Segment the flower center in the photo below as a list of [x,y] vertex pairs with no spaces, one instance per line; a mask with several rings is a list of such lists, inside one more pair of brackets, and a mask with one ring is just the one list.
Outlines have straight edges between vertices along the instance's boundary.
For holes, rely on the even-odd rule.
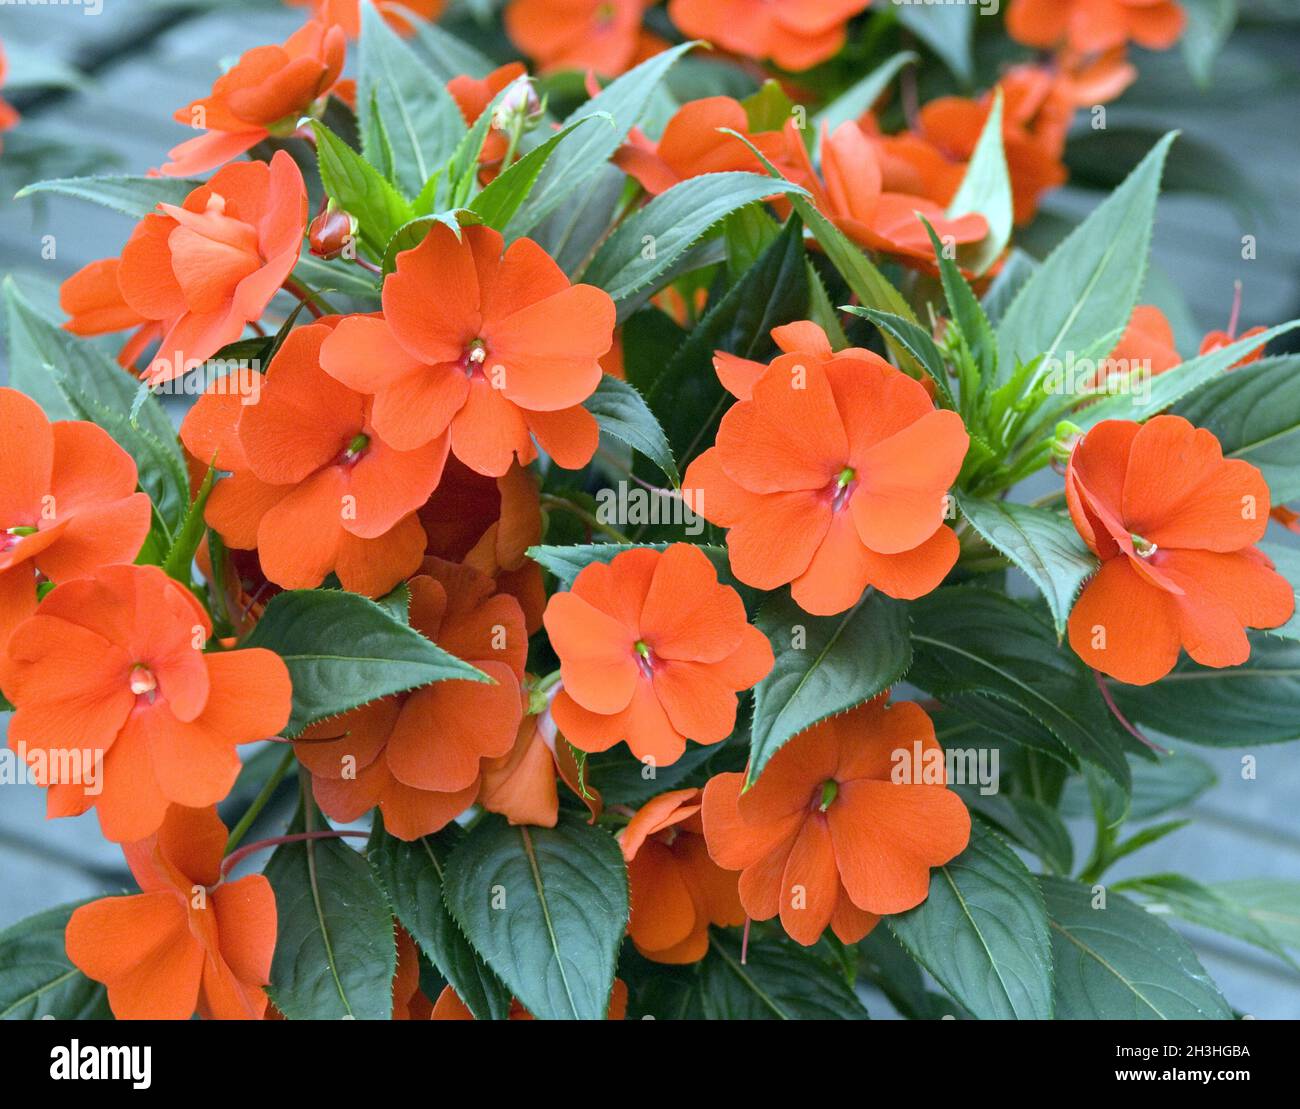
[[648,645],[642,640],[637,640],[634,645],[634,650],[638,658],[638,665],[643,676],[648,678],[653,675],[654,667],[654,656]]
[[467,346],[462,356],[461,363],[468,377],[472,377],[476,371],[481,373],[487,358],[487,350],[485,341],[481,338],[475,338]]
[[15,526],[0,533],[0,553],[5,553],[17,547],[21,539],[37,533],[38,528],[31,526]]
[[137,663],[131,670],[129,680],[129,686],[132,693],[137,696],[149,696],[150,700],[157,689],[157,680],[150,668],[141,663]]
[[851,497],[857,482],[857,474],[854,468],[845,466],[840,472],[830,487],[831,503],[832,511],[837,512],[844,508]]
[[1133,544],[1135,552],[1138,556],[1144,559],[1150,559],[1157,551],[1159,546],[1142,536],[1135,533],[1130,533],[1130,538]]
[[368,448],[370,444],[370,437],[363,433],[358,433],[348,444],[341,456],[341,463],[350,464],[356,462]]
[[828,779],[822,784],[819,807],[819,811],[825,813],[835,800],[838,794],[839,786],[837,781],[833,779]]

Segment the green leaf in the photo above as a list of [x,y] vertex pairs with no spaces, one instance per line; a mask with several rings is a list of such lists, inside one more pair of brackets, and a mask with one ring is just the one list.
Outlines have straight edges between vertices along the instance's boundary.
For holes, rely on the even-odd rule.
[[1237,18],[1237,0],[1182,0],[1182,6],[1187,15],[1187,24],[1180,43],[1185,60],[1194,78],[1201,87],[1210,86],[1215,59],[1235,26]]
[[1073,844],[1068,830],[1054,809],[1031,797],[996,792],[984,795],[977,786],[954,786],[956,790],[971,810],[994,824],[1005,834],[1022,847],[1036,855],[1056,873],[1069,873],[1073,863]]
[[444,680],[491,681],[485,674],[440,648],[377,603],[357,594],[331,589],[285,591],[272,598],[263,615],[242,646],[267,648],[279,654],[288,668],[293,686],[293,709],[285,734],[296,735],[314,721],[334,716],[381,697]]
[[129,374],[96,347],[71,335],[37,312],[10,276],[3,283],[9,350],[9,384],[35,399],[51,419],[87,419],[99,425],[136,461],[141,487],[150,497],[171,541],[190,504],[188,474],[171,421],[153,396],[145,395],[136,420],[130,416],[140,389]]
[[1055,984],[1056,1019],[1231,1019],[1231,1011],[1185,941],[1158,919],[1114,891],[1105,891],[1105,908],[1093,908],[1094,891],[1083,883],[1057,878],[1039,878],[1051,923]]
[[[1218,779],[1213,769],[1202,758],[1183,750],[1177,750],[1154,761],[1144,758],[1130,760],[1132,779],[1131,803],[1126,818],[1132,821],[1142,821],[1184,808],[1217,783]],[[1061,801],[1061,813],[1068,817],[1083,818],[1092,816],[1092,808],[1082,781],[1073,777],[1066,784]]]
[[1300,739],[1300,642],[1256,634],[1251,636],[1251,657],[1241,666],[1218,668],[1202,667],[1184,655],[1169,675],[1152,685],[1138,687],[1116,684],[1112,687],[1122,709],[1130,719],[1173,737],[1214,747],[1238,747]]
[[746,781],[756,781],[771,758],[789,739],[824,719],[864,703],[900,679],[911,663],[907,606],[871,588],[848,612],[829,617],[810,616],[796,605],[785,590],[773,595],[760,610],[756,624],[772,643],[775,659],[772,671],[755,688],[750,761]]
[[640,290],[648,288],[707,233],[733,211],[775,193],[805,194],[802,187],[789,182],[774,184],[771,178],[744,172],[720,172],[684,180],[653,199],[649,204],[622,222],[597,253],[583,275],[583,280],[606,290],[616,302],[624,301]]
[[1260,542],[1257,546],[1274,564],[1276,571],[1290,582],[1297,597],[1297,610],[1287,622],[1279,627],[1268,630],[1268,634],[1295,641],[1300,639],[1300,551],[1272,540]]
[[69,961],[65,948],[65,932],[68,920],[77,905],[69,904],[45,911],[15,923],[0,933],[0,1020],[33,1020],[48,1017],[64,1020],[111,1019],[104,985],[89,979]]
[[457,76],[465,75],[475,78],[485,78],[496,66],[492,60],[459,37],[428,21],[416,20],[416,40],[422,56],[430,65],[436,76],[445,84]]
[[614,128],[596,127],[586,129],[579,141],[566,144],[546,165],[536,186],[511,223],[510,238],[526,234],[578,189],[608,161],[640,120],[661,80],[676,61],[697,43],[685,43],[655,55],[613,81],[596,96],[577,108],[564,122],[565,127],[597,112],[607,113],[615,122]]
[[563,812],[555,828],[512,826],[496,815],[484,816],[467,834],[448,859],[444,896],[452,915],[475,948],[529,1012],[539,1019],[605,1019],[614,979],[617,953],[628,919],[627,879],[621,851],[610,835],[573,814]]
[[383,175],[319,121],[311,124],[317,140],[316,148],[322,183],[329,197],[356,219],[359,238],[374,258],[382,258],[385,247],[397,229],[414,217],[411,205]]
[[894,935],[955,999],[979,1019],[1051,1019],[1053,1014],[1051,941],[1043,898],[1028,869],[997,835],[975,821],[968,849],[949,863],[932,871],[928,898],[913,910],[886,918]]
[[275,1006],[290,1020],[327,1019],[388,1020],[392,1010],[392,983],[396,959],[392,917],[379,884],[363,857],[338,839],[320,839],[279,845],[264,872],[275,894],[278,928],[268,991]]
[[469,202],[469,208],[479,215],[483,223],[502,232],[530,194],[542,170],[561,142],[591,122],[611,128],[614,120],[606,112],[586,115],[561,129],[533,148],[503,171]]
[[1041,749],[1068,763],[1079,757],[1095,764],[1126,791],[1131,781],[1122,738],[1113,724],[1092,677],[1074,657],[1059,647],[1050,624],[1006,595],[977,587],[959,586],[940,589],[911,605],[915,659],[908,680],[1014,741]]
[[1250,915],[1246,909],[1213,889],[1180,874],[1158,874],[1124,881],[1122,885],[1125,893],[1135,893],[1146,899],[1145,908],[1150,912],[1175,915],[1193,924],[1240,939],[1270,952],[1299,969],[1275,936]]
[[972,4],[948,4],[910,4],[896,5],[892,8],[900,23],[918,36],[939,56],[963,84],[970,85],[973,81],[972,42],[976,9]]
[[745,963],[741,963],[741,945],[738,937],[714,928],[710,934],[710,950],[700,965],[700,992],[705,1018],[715,1020],[866,1020],[869,1014],[844,979],[831,965],[783,936],[768,936],[750,943]]
[[958,496],[958,506],[976,532],[1024,572],[1045,598],[1053,618],[1058,641],[1064,636],[1069,612],[1085,580],[1097,570],[1099,564],[1082,542],[1068,517],[1050,510],[1000,501],[989,501],[967,496]]
[[415,196],[434,170],[446,162],[467,130],[457,103],[437,76],[385,22],[372,5],[363,5],[360,47],[360,73],[357,96],[364,158],[391,179],[406,196]]
[[964,178],[948,208],[948,216],[956,217],[971,213],[983,214],[988,224],[988,233],[982,241],[963,253],[966,264],[977,276],[985,273],[1001,255],[1011,237],[1013,226],[1012,190],[1002,138],[1003,98],[1000,90],[995,93],[993,106],[971,158]]
[[935,384],[950,409],[956,407],[949,380],[944,356],[927,331],[918,324],[899,316],[869,308],[845,305],[840,310],[865,318],[877,326],[885,337],[901,343]]
[[595,391],[583,405],[596,419],[602,431],[617,438],[643,454],[657,465],[676,487],[680,487],[680,477],[670,446],[662,428],[642,396],[632,385],[606,374]]
[[828,133],[833,133],[838,126],[845,122],[855,121],[868,111],[885,92],[894,79],[905,66],[917,62],[918,57],[913,51],[902,51],[893,55],[840,94],[813,117],[812,124],[819,143],[824,124]]
[[206,532],[206,523],[204,517],[206,505],[214,484],[216,471],[210,464],[204,478],[165,556],[162,566],[165,573],[188,587],[191,580],[191,571],[196,552]]
[[1222,374],[1243,357],[1258,347],[1300,326],[1300,320],[1294,320],[1271,328],[1248,339],[1240,339],[1226,347],[1191,359],[1149,379],[1145,392],[1111,396],[1089,405],[1072,418],[1085,431],[1105,419],[1145,420],[1164,411],[1203,387],[1220,380]]
[[1219,439],[1226,457],[1243,459],[1261,470],[1276,504],[1300,497],[1300,354],[1258,360],[1213,381],[1177,409],[1177,414],[1212,432]]
[[205,183],[200,180],[168,177],[113,176],[95,176],[45,180],[29,184],[15,194],[15,200],[41,193],[53,193],[89,201],[138,219],[155,211],[159,203],[182,204],[191,191]]
[[1006,382],[1018,366],[1041,356],[1046,360],[1096,358],[1113,348],[1134,308],[1144,280],[1162,168],[1175,133],[1170,133],[1152,150],[1127,180],[1060,244],[1019,290],[999,326],[999,382]]
[[1300,881],[1288,879],[1255,878],[1213,883],[1209,888],[1246,912],[1251,919],[1267,930],[1285,947],[1300,950]]
[[367,855],[398,919],[478,1020],[506,1020],[511,1002],[510,993],[480,959],[450,915],[442,898],[448,855],[464,833],[454,823],[436,835],[407,842],[385,833],[381,816],[377,813]]

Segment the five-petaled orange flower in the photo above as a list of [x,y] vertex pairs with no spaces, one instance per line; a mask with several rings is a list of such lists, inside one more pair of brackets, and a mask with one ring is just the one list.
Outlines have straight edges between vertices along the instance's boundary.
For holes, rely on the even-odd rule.
[[703,957],[709,948],[708,928],[711,923],[723,927],[743,924],[747,916],[738,895],[736,875],[719,867],[708,854],[700,815],[702,795],[699,789],[685,789],[662,794],[643,805],[619,835],[627,867],[631,912],[628,932],[638,951],[652,961],[675,964],[695,962]]
[[774,656],[766,637],[749,623],[738,592],[718,582],[715,567],[698,547],[675,543],[663,551],[640,547],[617,554],[610,563],[591,563],[578,574],[570,590],[552,596],[543,620],[559,660],[563,687],[554,700],[551,711],[560,733],[579,750],[599,753],[624,740],[637,758],[664,767],[683,755],[687,738],[706,745],[725,740],[734,730],[738,692],[750,688],[770,672]]
[[669,0],[669,16],[685,37],[705,39],[728,51],[757,60],[770,59],[783,69],[794,71],[805,70],[834,56],[845,43],[847,21],[870,6],[870,0],[783,0],[779,4],[767,0]]
[[[0,666],[0,685],[16,708],[9,727],[9,746],[16,751],[24,744],[30,760],[43,756],[48,816],[72,816],[95,807],[104,836],[119,843],[140,840],[159,830],[170,804],[203,807],[224,800],[240,770],[236,745],[273,736],[289,721],[291,689],[288,671],[278,654],[259,648],[203,653],[212,631],[211,619],[194,595],[155,566],[116,565],[59,585],[42,600],[33,616],[15,628]],[[70,752],[87,755],[72,781],[51,780]]]
[[252,399],[216,381],[187,415],[181,433],[189,452],[202,463],[211,461],[232,475],[216,483],[207,505],[206,519],[232,548],[256,548],[266,578],[285,588],[314,588],[332,571],[349,590],[379,597],[417,569],[425,550],[425,535],[415,514],[439,482],[449,445],[446,433],[413,451],[396,451],[375,431],[371,399],[346,387],[320,369],[321,348],[331,333],[331,320],[292,330]]
[[236,158],[273,134],[286,136],[297,130],[299,120],[335,87],[343,68],[347,41],[341,28],[312,20],[289,37],[283,45],[260,46],[249,51],[214,83],[211,93],[174,113],[176,121],[207,132],[174,147],[161,171],[164,175],[185,176],[202,173]]
[[83,576],[106,564],[130,563],[138,553],[150,526],[150,503],[146,494],[136,492],[137,470],[134,461],[100,427],[84,421],[59,421],[52,424],[34,401],[12,389],[0,387],[0,427],[4,428],[4,445],[0,447],[0,653],[14,628],[37,610],[37,578],[59,582]]
[[599,436],[596,420],[582,405],[602,380],[599,359],[612,345],[616,308],[607,293],[589,285],[573,285],[546,252],[530,239],[517,239],[504,252],[502,235],[482,225],[462,228],[460,235],[438,222],[419,246],[400,254],[382,289],[383,319],[353,315],[343,320],[321,348],[321,366],[352,390],[375,395],[372,417],[377,433],[397,450],[415,450],[450,432],[452,453],[474,470],[495,477],[506,473],[514,459],[525,465],[536,457],[533,439],[561,466],[580,469],[593,457]]
[[905,701],[886,707],[883,696],[801,733],[776,752],[752,788],[742,792],[743,773],[715,775],[705,787],[702,816],[709,852],[720,867],[741,871],[738,894],[748,915],[762,921],[778,915],[787,934],[805,947],[816,942],[828,925],[843,943],[856,943],[874,927],[879,916],[906,911],[922,902],[928,894],[930,868],[943,865],[965,849],[970,833],[970,816],[958,795],[946,788],[942,756],[930,719],[918,705]]
[[[289,154],[279,150],[270,161],[229,164],[189,194],[182,205],[159,204],[160,212],[146,216],[131,235],[116,266],[109,259],[90,263],[64,284],[63,307],[74,316],[68,328],[79,334],[96,334],[151,320],[162,339],[157,355],[144,376],[151,386],[175,378],[240,337],[249,322],[256,321],[296,265],[307,221],[307,195],[301,172]],[[98,310],[94,316],[85,315],[88,305]]]
[[1126,683],[1144,685],[1162,678],[1174,667],[1182,647],[1201,665],[1223,667],[1245,663],[1251,651],[1244,627],[1273,628],[1291,618],[1295,602],[1293,590],[1254,545],[1264,534],[1269,520],[1270,492],[1259,470],[1243,460],[1225,459],[1215,436],[1178,416],[1161,415],[1142,425],[1128,421],[1103,421],[1088,431],[1073,449],[1066,477],[1067,502],[1075,527],[1102,564],[1076,601],[1069,620],[1070,645],[1088,665]]
[[791,582],[794,601],[811,614],[831,615],[852,607],[869,584],[898,599],[914,599],[935,589],[957,560],[958,540],[944,523],[947,491],[960,470],[970,440],[957,413],[935,409],[925,387],[873,354],[846,352],[830,357],[824,349],[780,355],[752,386],[750,399],[733,405],[721,422],[715,446],[702,453],[688,468],[682,493],[707,520],[728,530],[727,540],[732,570],[741,581],[767,591]]
[[1176,0],[1012,0],[1006,19],[1008,35],[1020,42],[1033,47],[1048,48],[1065,45],[1080,53],[1093,54],[1124,45],[1131,40],[1148,49],[1163,50],[1175,44],[1182,35],[1186,22],[1186,13]]
[[504,12],[505,28],[510,38],[520,50],[534,59],[540,72],[547,73],[568,69],[592,71],[603,77],[615,77],[655,50],[658,40],[642,31],[642,19],[649,0],[512,0]]
[[522,684],[528,639],[518,603],[507,594],[495,593],[492,580],[468,567],[429,558],[422,574],[410,580],[410,624],[424,636],[489,676],[493,681],[446,680],[406,693],[385,698],[309,728],[294,746],[299,759],[311,772],[316,801],[331,818],[350,823],[378,805],[389,833],[408,841],[439,830],[474,803],[480,787],[481,761],[507,754],[514,744],[523,712]]
[[224,882],[220,869],[228,832],[213,807],[193,808],[172,805],[157,832],[122,847],[141,894],[109,897],[78,907],[70,917],[65,934],[68,957],[87,976],[106,985],[110,1007],[117,1019],[189,1019],[196,1011],[206,1019],[261,1019],[267,1008],[266,992],[277,932],[276,901],[268,880],[260,873]]

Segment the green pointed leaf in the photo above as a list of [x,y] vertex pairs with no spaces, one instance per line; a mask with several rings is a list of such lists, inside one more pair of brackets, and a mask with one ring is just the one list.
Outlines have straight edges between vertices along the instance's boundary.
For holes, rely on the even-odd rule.
[[1252,920],[1267,930],[1285,947],[1300,951],[1300,881],[1277,878],[1256,878],[1213,883],[1209,888],[1245,911]]
[[34,1020],[48,1017],[61,1020],[111,1019],[104,985],[89,979],[69,961],[65,948],[65,933],[68,920],[78,905],[70,904],[51,909],[19,921],[0,933],[0,1020]]
[[392,982],[396,961],[393,922],[383,892],[363,857],[339,839],[319,839],[279,845],[264,872],[275,894],[278,926],[268,992],[274,1005],[290,1020],[328,1019],[389,1020],[392,1012]]
[[1096,358],[1110,350],[1117,341],[1135,305],[1144,280],[1161,174],[1168,149],[1177,134],[1170,133],[1150,152],[1129,178],[1062,242],[1017,293],[999,327],[999,382],[1008,380],[1018,366],[1041,356],[1046,360]]
[[1055,810],[1029,796],[1012,795],[1000,792],[984,794],[979,786],[955,786],[956,790],[971,810],[992,823],[1004,834],[1047,864],[1055,873],[1064,874],[1071,870],[1073,863],[1073,844],[1068,830]]
[[[932,226],[923,220],[937,258],[949,316],[955,327],[979,374],[978,380],[972,383],[972,391],[978,396],[984,383],[994,380],[997,366],[997,343],[989,317],[955,261],[942,250],[940,241]],[[963,411],[968,410],[975,398],[963,394]]]
[[188,587],[191,580],[191,572],[196,552],[206,532],[207,527],[204,517],[207,502],[215,481],[216,471],[210,464],[204,478],[163,560],[162,567],[165,573]]
[[1300,738],[1300,642],[1255,633],[1251,638],[1251,657],[1241,666],[1218,668],[1202,667],[1184,655],[1169,675],[1152,685],[1137,687],[1115,684],[1111,687],[1128,718],[1173,737],[1214,747],[1236,747],[1285,742]]
[[640,290],[654,288],[654,282],[668,272],[676,261],[729,214],[746,205],[777,193],[804,195],[802,187],[789,182],[774,184],[770,178],[746,172],[719,172],[684,180],[653,199],[649,204],[625,220],[606,241],[583,274],[583,281],[605,289],[616,302],[625,301]]
[[663,77],[678,59],[698,44],[685,43],[655,55],[613,81],[596,96],[577,108],[564,122],[565,127],[597,112],[607,113],[616,122],[613,128],[593,127],[585,129],[579,141],[568,143],[546,165],[536,186],[511,223],[510,238],[525,235],[601,169],[623,142],[632,128],[639,123]]
[[988,224],[988,233],[984,240],[963,252],[963,260],[977,276],[985,273],[1001,255],[1011,237],[1013,226],[1013,206],[1011,185],[1002,138],[1004,105],[1000,89],[995,95],[993,106],[974,151],[961,184],[948,208],[948,215],[953,218],[971,213],[983,214]]
[[991,501],[959,495],[958,506],[976,532],[1026,574],[1047,601],[1059,641],[1064,635],[1070,610],[1084,583],[1100,565],[1081,540],[1068,517],[1050,510],[1002,501]]
[[1082,758],[1097,766],[1126,791],[1131,780],[1122,737],[1113,723],[1093,679],[1078,660],[1058,645],[1050,624],[1006,595],[977,587],[959,586],[940,589],[912,605],[914,659],[908,680],[1010,739],[1046,751],[1067,762]]
[[467,131],[459,107],[442,82],[420,58],[385,22],[371,4],[363,5],[360,47],[360,74],[357,93],[363,150],[366,160],[390,177],[406,196],[415,196],[433,171],[447,161]]
[[813,117],[814,132],[820,137],[824,125],[830,134],[842,123],[855,121],[865,114],[885,92],[894,79],[905,66],[917,62],[918,57],[913,51],[900,51],[882,63],[839,95]]
[[774,935],[750,943],[745,963],[741,962],[741,942],[735,935],[714,928],[710,933],[710,950],[700,966],[700,995],[706,1020],[866,1020],[869,1014],[844,979],[828,962],[783,936]]
[[637,450],[656,464],[676,487],[680,487],[680,477],[670,446],[662,428],[639,392],[632,385],[606,374],[593,394],[583,405],[597,420],[602,432],[613,436]]
[[1187,15],[1187,25],[1180,41],[1181,48],[1189,69],[1200,86],[1204,88],[1211,84],[1214,62],[1236,23],[1238,11],[1237,0],[1181,0]]
[[454,823],[436,835],[406,842],[384,832],[382,818],[377,813],[367,856],[400,922],[478,1020],[506,1020],[511,1002],[510,993],[480,959],[450,915],[442,898],[448,855],[465,833]]
[[1232,1019],[1231,1011],[1185,941],[1157,918],[1114,891],[1105,891],[1105,908],[1093,908],[1095,894],[1090,887],[1074,881],[1055,878],[1039,878],[1052,928],[1056,1019],[1128,1020],[1133,1019]]
[[322,183],[329,197],[356,219],[359,239],[374,258],[382,258],[385,247],[397,229],[414,217],[412,206],[382,174],[320,122],[311,124],[316,137],[317,156]]
[[169,177],[110,176],[95,176],[44,180],[27,185],[14,195],[17,200],[40,193],[50,193],[73,197],[92,202],[137,219],[154,212],[159,203],[182,204],[191,191],[205,183],[199,180]]
[[[1154,761],[1144,758],[1130,758],[1132,777],[1131,803],[1126,818],[1132,821],[1144,821],[1184,808],[1216,784],[1218,780],[1213,768],[1201,758],[1185,750],[1177,750]],[[1092,817],[1092,806],[1083,781],[1076,777],[1067,781],[1061,800],[1060,809],[1063,816],[1082,819]]]
[[954,998],[979,1019],[1049,1019],[1053,1016],[1051,943],[1044,901],[1029,870],[996,834],[975,821],[969,847],[953,861],[932,871],[928,898],[914,909],[886,918],[893,934]]
[[443,680],[491,681],[485,674],[435,645],[379,604],[358,594],[331,589],[285,591],[272,598],[259,622],[241,646],[268,648],[281,656],[289,670],[293,686],[293,708],[285,733],[296,736],[312,722],[331,717],[385,696]]
[[443,29],[435,23],[422,20],[416,20],[416,41],[422,56],[430,65],[437,77],[445,84],[457,76],[464,75],[476,78],[486,77],[496,67],[494,62],[461,38]]
[[904,4],[891,7],[899,21],[921,39],[940,57],[958,79],[968,86],[973,80],[972,42],[976,9],[972,4]]
[[[77,338],[37,312],[10,276],[3,283],[9,350],[9,384],[35,399],[51,419],[84,419],[98,424],[136,461],[141,487],[150,496],[170,542],[190,506],[189,478],[173,426],[157,400],[150,395],[138,398],[139,386],[122,368],[96,347]],[[136,420],[130,414],[138,401],[141,405]]]
[[886,337],[901,343],[934,382],[949,409],[956,407],[948,377],[944,356],[928,332],[917,324],[900,316],[870,308],[842,305],[841,310],[864,318],[875,324]]
[[775,657],[774,669],[755,687],[750,762],[747,772],[748,781],[757,781],[772,755],[794,736],[822,720],[864,703],[900,679],[911,663],[907,606],[871,589],[847,612],[831,617],[810,616],[795,604],[785,590],[772,596],[759,613],[756,624],[771,641]]
[[452,915],[478,952],[531,1014],[540,1019],[605,1019],[614,980],[616,957],[628,920],[627,880],[622,854],[611,835],[574,815],[564,812],[555,828],[512,826],[496,815],[486,816],[470,830],[448,859],[444,895]]

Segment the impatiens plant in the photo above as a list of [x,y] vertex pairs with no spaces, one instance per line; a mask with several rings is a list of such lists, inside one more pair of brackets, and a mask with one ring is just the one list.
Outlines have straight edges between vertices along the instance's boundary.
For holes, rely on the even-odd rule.
[[911,1018],[1232,1018],[1232,1009],[1168,917],[1220,929],[1289,961],[1288,938],[1218,888],[1142,868],[1140,851],[1184,822],[1143,823],[1186,804],[1206,783],[1188,744],[1251,746],[1300,738],[1295,603],[1300,557],[1279,539],[1300,491],[1298,363],[1274,344],[1300,321],[1210,334],[1190,358],[1147,293],[1146,268],[1161,178],[1177,136],[1154,139],[1125,180],[1040,259],[1016,244],[1046,195],[1068,178],[1063,157],[1075,113],[1117,97],[1138,75],[1126,48],[1169,49],[1190,18],[1175,0],[1013,0],[979,29],[997,64],[970,50],[976,9],[845,0],[473,4],[477,17],[439,26],[444,4],[316,1],[282,45],[254,44],[192,102],[157,106],[193,130],[147,175],[43,179],[23,191],[94,201],[134,219],[117,256],[92,261],[62,283],[60,320],[18,279],[3,285],[9,372],[0,400],[0,663],[10,751],[56,819],[85,814],[122,853],[137,888],[47,912],[0,933],[0,1014],[237,1019],[866,1018],[869,1007]]

